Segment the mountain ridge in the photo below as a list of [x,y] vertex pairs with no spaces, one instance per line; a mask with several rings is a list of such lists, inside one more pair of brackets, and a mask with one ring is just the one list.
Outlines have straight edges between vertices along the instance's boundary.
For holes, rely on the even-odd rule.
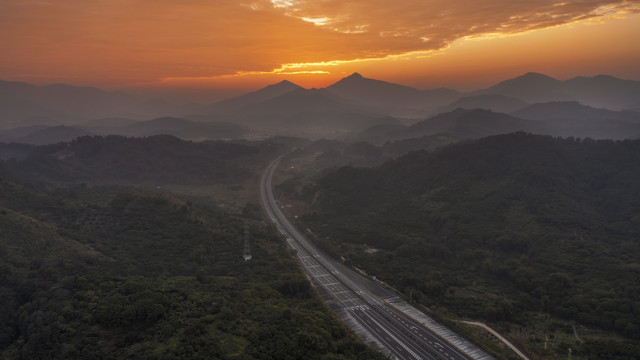
[[[121,91],[108,92],[92,87],[81,87],[65,84],[38,86],[20,82],[0,81],[0,128],[7,129],[32,125],[79,125],[99,118],[130,118],[136,120],[171,116],[217,122],[230,122],[260,126],[264,130],[271,126],[282,130],[282,126],[296,126],[302,113],[311,115],[305,125],[307,136],[326,125],[332,125],[323,133],[330,134],[340,122],[325,121],[319,113],[339,113],[343,122],[352,121],[343,114],[350,113],[360,118],[364,116],[421,119],[455,108],[484,108],[508,113],[523,105],[544,102],[577,101],[584,105],[617,111],[637,109],[640,103],[640,81],[624,80],[607,75],[588,77],[580,76],[564,81],[539,73],[531,72],[498,83],[484,89],[463,93],[445,88],[422,90],[403,85],[365,77],[361,73],[355,72],[326,87],[318,89],[306,89],[288,80],[281,81],[243,95],[205,106],[176,106],[161,100],[141,101]],[[260,112],[271,113],[271,119]]]
[[356,72],[339,80],[333,84],[326,87],[327,90],[337,95],[367,107],[375,109],[389,109],[393,112],[394,111],[418,108],[424,110],[428,109],[437,101],[443,101],[443,99],[452,99],[460,94],[457,91],[445,88],[426,90],[420,90],[407,86],[375,79],[367,78]]
[[227,114],[242,110],[246,107],[252,105],[277,97],[281,96],[291,91],[303,88],[301,86],[287,80],[283,80],[275,84],[272,84],[257,90],[232,98],[215,103],[208,106],[208,110],[215,113],[218,112],[225,114]]
[[583,104],[598,108],[606,108],[612,110],[624,110],[633,108],[640,100],[640,81],[624,80],[608,75],[598,75],[591,77],[579,76],[563,81],[558,80],[543,74],[530,72],[514,78],[505,80],[487,88],[474,91],[470,94],[477,95],[497,94],[514,97],[529,103],[533,103],[557,101],[577,101]]

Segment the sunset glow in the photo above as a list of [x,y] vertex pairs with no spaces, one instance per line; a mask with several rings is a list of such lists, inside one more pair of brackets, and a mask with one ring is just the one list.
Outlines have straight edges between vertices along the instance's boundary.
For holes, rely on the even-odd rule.
[[628,79],[640,80],[640,43],[636,40],[640,30],[640,1],[555,1],[517,2],[505,0],[472,1],[408,0],[391,2],[379,0],[329,1],[293,0],[222,0],[218,1],[188,0],[179,2],[164,0],[106,1],[63,0],[59,1],[5,0],[0,3],[0,79],[45,84],[59,82],[108,88],[180,87],[253,89],[285,78],[307,87],[324,86],[354,71],[377,78],[423,88],[445,86],[469,89],[529,71],[542,72],[561,79],[581,75],[589,76],[604,73]]

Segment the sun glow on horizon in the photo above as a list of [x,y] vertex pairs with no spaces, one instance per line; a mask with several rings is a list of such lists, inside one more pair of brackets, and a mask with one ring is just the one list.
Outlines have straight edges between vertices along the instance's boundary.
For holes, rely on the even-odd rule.
[[291,76],[313,86],[315,78],[318,85],[356,71],[390,81],[404,81],[419,87],[443,85],[446,76],[452,85],[471,86],[489,75],[505,77],[515,72],[546,71],[555,76],[597,73],[606,73],[640,80],[640,46],[636,40],[640,29],[640,1],[596,0],[592,2],[543,0],[529,7],[502,0],[492,0],[468,6],[441,0],[435,0],[427,6],[420,0],[400,0],[382,8],[366,0],[351,0],[343,2],[315,2],[307,0],[223,0],[211,3],[189,0],[177,4],[167,0],[158,0],[150,13],[147,0],[134,0],[120,4],[67,0],[64,4],[31,0],[6,0],[0,7],[0,41],[7,50],[0,53],[0,78],[6,80],[70,82],[96,86],[197,86],[238,83],[244,86],[261,86],[265,81]]

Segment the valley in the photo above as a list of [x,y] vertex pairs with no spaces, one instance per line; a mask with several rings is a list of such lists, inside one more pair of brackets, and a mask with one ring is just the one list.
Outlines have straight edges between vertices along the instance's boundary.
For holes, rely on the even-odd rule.
[[0,359],[7,360],[634,360],[640,359],[640,25],[640,0],[426,1],[187,0],[173,1],[0,0]]
[[[514,359],[520,356],[477,323],[490,327],[528,358],[554,359],[572,349],[572,358],[633,358],[638,352],[636,264],[639,257],[637,239],[640,116],[630,107],[595,108],[570,97],[539,97],[556,89],[571,90],[573,81],[553,81],[539,74],[526,74],[481,91],[463,94],[445,89],[422,91],[353,74],[326,88],[308,90],[285,81],[242,96],[185,113],[145,120],[142,116],[81,119],[55,124],[10,128],[1,132],[2,271],[8,282],[1,288],[7,299],[2,333],[3,357],[98,358],[281,358]],[[242,259],[243,228],[248,228],[252,259]],[[631,88],[636,83],[605,79]]]

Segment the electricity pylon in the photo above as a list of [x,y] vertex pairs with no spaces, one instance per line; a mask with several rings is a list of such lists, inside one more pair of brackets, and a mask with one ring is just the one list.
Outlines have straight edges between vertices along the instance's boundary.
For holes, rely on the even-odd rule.
[[249,238],[249,231],[248,224],[246,221],[244,224],[244,251],[243,256],[245,261],[251,260],[252,256],[250,251]]

